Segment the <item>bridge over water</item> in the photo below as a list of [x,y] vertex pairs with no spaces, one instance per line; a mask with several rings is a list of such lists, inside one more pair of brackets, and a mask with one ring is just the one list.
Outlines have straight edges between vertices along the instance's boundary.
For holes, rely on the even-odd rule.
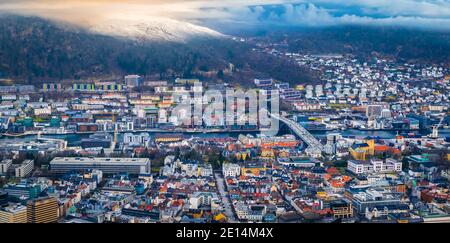
[[313,149],[317,149],[321,151],[324,151],[325,149],[318,139],[317,139],[308,131],[302,126],[300,124],[282,116],[269,113],[271,117],[280,121],[287,125],[290,129],[306,143],[309,147]]

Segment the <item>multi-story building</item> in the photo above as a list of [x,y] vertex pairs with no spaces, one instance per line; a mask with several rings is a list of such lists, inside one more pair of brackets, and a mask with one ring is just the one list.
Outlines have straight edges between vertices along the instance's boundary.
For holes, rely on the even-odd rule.
[[139,87],[141,85],[142,79],[139,75],[127,75],[129,76],[125,76],[125,84],[129,87]]
[[368,220],[372,220],[376,219],[385,218],[390,214],[405,214],[409,212],[410,210],[409,206],[405,204],[400,204],[396,205],[385,205],[379,206],[367,207],[365,212],[365,216]]
[[13,205],[2,208],[0,208],[0,223],[27,223],[27,207],[26,207],[19,204],[17,205]]
[[75,91],[84,92],[88,91],[91,92],[95,91],[95,84],[89,83],[81,83],[79,84],[73,84],[72,88],[74,92]]
[[58,174],[62,174],[66,173],[70,171],[83,171],[95,169],[101,170],[105,174],[110,174],[121,173],[125,172],[131,174],[146,174],[151,173],[151,161],[147,158],[82,158],[78,157],[74,158],[64,157],[57,157],[50,162],[50,168],[52,172]]
[[1,191],[0,192],[0,207],[3,207],[8,205],[8,193]]
[[192,194],[189,199],[190,207],[194,209],[197,209],[202,206],[209,206],[211,205],[211,201],[216,200],[219,198],[217,194],[216,193],[206,192],[196,192]]
[[122,89],[124,89],[122,84],[118,84],[114,82],[103,82],[99,83],[96,83],[95,86],[97,91],[106,92],[119,92],[124,90]]
[[50,197],[45,198],[41,198],[32,200],[27,203],[27,213],[28,223],[53,223],[57,222],[58,218],[58,203],[56,198]]
[[357,193],[358,194],[353,195],[352,204],[356,211],[360,214],[365,214],[367,208],[371,208],[377,206],[382,206],[397,205],[401,204],[401,196],[404,194],[398,193],[393,193],[383,190],[369,189],[365,191]]
[[42,91],[47,92],[61,92],[62,90],[62,84],[58,83],[46,83],[42,85]]
[[15,184],[10,184],[6,185],[3,189],[10,197],[20,198],[27,199],[33,199],[37,197],[38,197],[41,192],[41,186],[37,185],[28,184],[24,182],[23,183]]
[[12,164],[12,160],[8,159],[6,160],[4,160],[0,162],[0,174],[5,174],[9,171],[8,170]]
[[255,85],[259,87],[263,87],[272,86],[273,84],[273,79],[255,79],[254,81]]
[[402,170],[402,162],[392,159],[388,158],[390,159],[386,159],[386,161],[375,159],[368,161],[353,160],[349,160],[348,163],[347,169],[353,173],[356,174],[382,173],[397,172],[401,172]]
[[136,134],[130,133],[126,133],[124,136],[124,144],[137,146],[141,146],[148,147],[151,140],[151,138],[149,134],[147,133]]
[[332,211],[334,217],[337,218],[349,218],[353,216],[353,208],[351,202],[349,202],[343,199],[339,200],[336,200],[331,202],[330,204],[330,208]]
[[240,175],[240,169],[241,169],[239,165],[238,164],[228,163],[224,163],[223,166],[222,170],[224,178],[225,177],[236,177]]
[[48,107],[36,108],[34,110],[34,115],[39,116],[50,115],[52,114],[52,110],[50,106],[46,106]]
[[34,161],[32,160],[25,160],[23,163],[16,168],[15,169],[15,176],[21,178],[28,176],[31,173],[34,168]]

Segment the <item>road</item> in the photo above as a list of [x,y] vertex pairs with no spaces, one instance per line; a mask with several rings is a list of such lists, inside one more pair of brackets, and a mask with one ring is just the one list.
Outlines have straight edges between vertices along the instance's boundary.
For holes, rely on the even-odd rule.
[[222,203],[225,210],[225,215],[227,216],[229,224],[230,223],[235,223],[239,222],[236,218],[233,212],[231,203],[228,196],[228,193],[225,188],[225,181],[223,177],[220,173],[216,173],[214,174],[216,181],[218,190],[220,194]]
[[310,147],[318,149],[322,151],[324,151],[324,147],[312,134],[299,124],[293,121],[281,116],[273,114],[269,114],[274,118],[277,119],[288,125],[291,130],[295,133]]

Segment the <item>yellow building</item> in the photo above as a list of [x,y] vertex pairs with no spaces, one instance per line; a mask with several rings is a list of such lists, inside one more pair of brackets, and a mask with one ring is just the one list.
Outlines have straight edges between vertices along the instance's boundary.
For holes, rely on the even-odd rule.
[[6,207],[0,210],[0,223],[27,223],[27,209],[25,206],[19,205],[15,205],[17,206],[12,206]]
[[330,207],[333,213],[334,218],[349,218],[353,217],[353,210],[352,203],[344,200],[337,200],[330,203]]
[[289,151],[285,150],[281,150],[283,151],[279,151],[278,156],[279,157],[285,158],[290,156],[290,155]]
[[223,213],[220,213],[214,217],[214,220],[217,221],[226,221],[227,218],[226,217]]
[[354,160],[366,160],[367,150],[366,150],[363,148],[350,148],[349,151]]
[[27,202],[27,213],[28,223],[53,223],[57,222],[58,218],[58,203],[56,198],[41,198],[37,199]]
[[328,197],[328,193],[324,191],[321,191],[317,192],[316,196],[317,198],[326,199]]
[[245,176],[256,175],[254,176],[259,176],[261,172],[265,172],[266,168],[262,167],[242,167],[241,170],[241,175]]
[[305,89],[303,85],[297,85],[296,88],[297,91],[303,91]]
[[371,139],[372,140],[365,140],[364,143],[362,143],[354,144],[349,150],[350,154],[352,155],[353,159],[358,160],[366,160],[368,156],[372,156],[374,155],[375,141]]
[[275,151],[272,149],[263,149],[261,152],[261,157],[263,157],[274,158],[275,156]]

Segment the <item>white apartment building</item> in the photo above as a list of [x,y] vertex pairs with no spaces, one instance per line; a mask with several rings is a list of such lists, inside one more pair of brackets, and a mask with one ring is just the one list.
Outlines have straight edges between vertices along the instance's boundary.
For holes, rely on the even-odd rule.
[[12,160],[8,159],[9,160],[4,160],[0,162],[0,174],[5,174],[9,171],[8,170],[12,164]]
[[48,107],[39,108],[35,108],[34,111],[34,115],[38,116],[43,115],[50,115],[52,114],[52,110],[50,106],[46,106]]
[[189,197],[190,208],[197,209],[202,206],[210,206],[212,201],[217,200],[218,200],[219,196],[215,193],[207,192],[195,192]]
[[25,160],[21,165],[16,168],[15,169],[15,176],[20,178],[28,176],[30,174],[34,167],[34,161],[32,160]]
[[224,163],[223,166],[222,170],[224,178],[225,177],[235,177],[240,176],[241,167],[237,164],[229,163]]
[[126,133],[124,136],[124,144],[129,145],[141,146],[148,147],[151,140],[150,134],[146,133],[135,134],[131,133]]
[[349,160],[348,163],[347,169],[355,174],[363,174],[378,173],[401,172],[402,170],[402,162],[392,159],[388,158],[390,159],[386,159],[386,161],[374,159],[367,161]]

